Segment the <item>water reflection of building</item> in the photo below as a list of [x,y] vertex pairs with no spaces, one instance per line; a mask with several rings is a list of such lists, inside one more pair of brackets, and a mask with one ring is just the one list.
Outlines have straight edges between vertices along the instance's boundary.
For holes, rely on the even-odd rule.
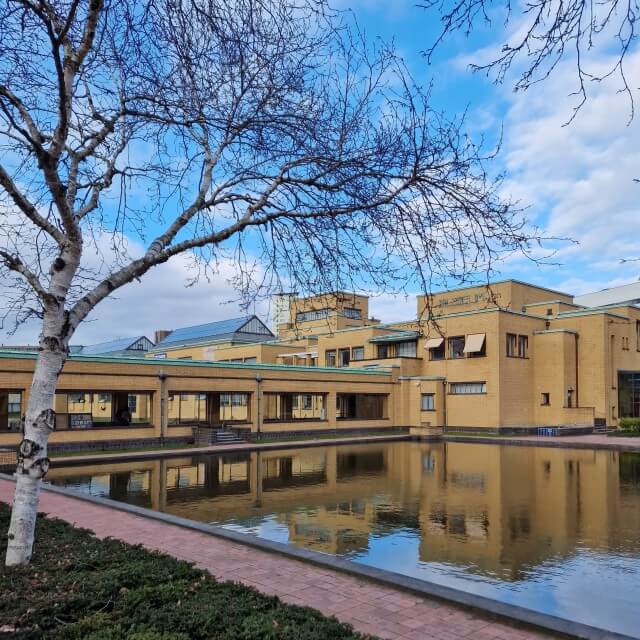
[[121,499],[204,522],[232,522],[257,527],[267,518],[287,531],[291,543],[335,554],[347,554],[366,550],[374,537],[396,533],[401,529],[420,538],[417,560],[450,563],[516,580],[528,569],[553,556],[567,556],[582,546],[597,549],[638,550],[637,536],[628,534],[640,528],[640,455],[605,451],[486,446],[455,443],[442,444],[397,443],[382,445],[328,447],[242,453],[231,456],[190,457],[50,470],[51,481],[64,482],[82,490]]

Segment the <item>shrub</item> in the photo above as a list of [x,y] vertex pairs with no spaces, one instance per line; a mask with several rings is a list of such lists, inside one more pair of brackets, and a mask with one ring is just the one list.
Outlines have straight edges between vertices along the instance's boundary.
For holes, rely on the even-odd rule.
[[627,431],[640,432],[640,418],[621,418],[619,421],[619,428]]
[[[93,640],[261,640],[361,640],[365,638],[334,618],[328,618],[313,609],[288,605],[278,599],[239,584],[218,582],[208,573],[169,556],[111,539],[98,540],[91,532],[75,528],[65,522],[38,515],[35,551],[31,565],[0,570],[0,619],[3,629],[12,639]],[[9,508],[0,502],[0,555],[4,558],[9,517]]]

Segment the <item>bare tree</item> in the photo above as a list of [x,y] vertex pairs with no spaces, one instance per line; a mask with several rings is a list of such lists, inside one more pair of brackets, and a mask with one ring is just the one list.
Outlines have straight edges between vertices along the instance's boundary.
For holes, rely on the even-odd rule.
[[[11,565],[30,561],[39,488],[48,468],[47,441],[54,424],[54,392],[76,328],[101,301],[154,267],[185,251],[212,276],[217,261],[231,256],[238,264],[238,288],[246,294],[282,281],[310,292],[367,283],[382,288],[395,280],[430,282],[489,269],[502,253],[527,249],[529,240],[517,211],[498,197],[499,183],[486,175],[484,153],[465,136],[463,121],[449,121],[429,106],[428,95],[415,85],[391,47],[365,43],[355,27],[319,0],[87,0],[0,0],[0,256],[3,278],[16,294],[4,305],[15,322],[34,315],[41,319],[39,349],[18,457],[17,480],[6,562]],[[130,255],[127,241],[134,237],[145,246],[143,253]],[[96,268],[94,256],[107,238],[110,245]]]
[[[574,116],[588,98],[588,83],[617,75],[621,83],[621,90],[628,95],[633,117],[634,91],[638,89],[638,78],[628,78],[625,64],[637,41],[636,23],[640,16],[640,3],[636,0],[604,0],[596,3],[591,0],[535,0],[514,6],[511,0],[498,1],[488,0],[425,0],[418,6],[434,10],[440,16],[441,32],[426,54],[429,58],[448,33],[460,31],[468,35],[479,23],[512,26],[512,32],[496,56],[485,63],[471,65],[473,69],[494,75],[496,81],[503,82],[506,74],[513,66],[518,66],[514,90],[525,90],[549,77],[563,59],[572,59],[575,64],[578,102],[574,110]],[[606,53],[609,63],[604,69],[588,63],[589,55],[594,49]]]

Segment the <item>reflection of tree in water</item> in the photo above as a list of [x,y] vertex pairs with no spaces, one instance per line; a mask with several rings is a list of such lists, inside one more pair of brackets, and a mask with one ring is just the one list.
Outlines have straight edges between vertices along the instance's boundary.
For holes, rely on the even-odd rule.
[[622,485],[630,485],[630,488],[636,488],[640,487],[640,453],[621,452],[619,460],[619,476]]

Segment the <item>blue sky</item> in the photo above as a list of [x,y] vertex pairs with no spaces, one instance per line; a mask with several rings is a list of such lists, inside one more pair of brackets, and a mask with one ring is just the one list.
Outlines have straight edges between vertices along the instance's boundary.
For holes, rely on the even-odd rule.
[[[423,84],[433,83],[433,105],[453,115],[468,109],[467,130],[474,139],[484,136],[491,143],[502,134],[502,146],[493,170],[506,172],[505,194],[519,200],[531,221],[545,229],[548,235],[572,238],[576,243],[561,243],[552,264],[543,267],[518,256],[500,265],[501,277],[521,279],[576,294],[637,280],[640,273],[640,262],[620,263],[621,258],[640,256],[640,185],[633,182],[640,174],[640,115],[629,124],[630,104],[627,97],[619,93],[619,79],[589,87],[590,99],[569,126],[562,126],[571,117],[576,98],[570,95],[577,85],[571,58],[560,64],[550,80],[525,93],[513,93],[510,78],[497,87],[489,79],[468,70],[469,61],[482,62],[503,43],[508,34],[499,18],[491,27],[483,26],[469,38],[457,33],[446,40],[429,66],[422,53],[434,39],[438,28],[435,15],[416,6],[416,0],[339,0],[339,8],[350,8],[368,37],[393,40],[415,77]],[[221,265],[221,276],[210,282],[203,281],[190,288],[184,286],[190,275],[188,258],[180,257],[150,273],[142,283],[131,284],[112,300],[103,303],[77,333],[76,343],[88,343],[130,335],[151,334],[154,328],[171,328],[239,315],[234,293],[228,281],[232,274],[229,266]],[[411,318],[415,313],[415,298],[385,296],[371,300],[372,314],[386,321]],[[32,324],[12,336],[0,333],[0,343],[17,343],[34,341],[38,327]],[[640,77],[640,52],[636,46],[628,60],[627,72],[635,88]],[[606,65],[610,53],[606,48],[592,51],[589,62],[596,70]],[[263,316],[267,313],[265,305],[254,309]],[[518,29],[517,20],[506,29]]]

